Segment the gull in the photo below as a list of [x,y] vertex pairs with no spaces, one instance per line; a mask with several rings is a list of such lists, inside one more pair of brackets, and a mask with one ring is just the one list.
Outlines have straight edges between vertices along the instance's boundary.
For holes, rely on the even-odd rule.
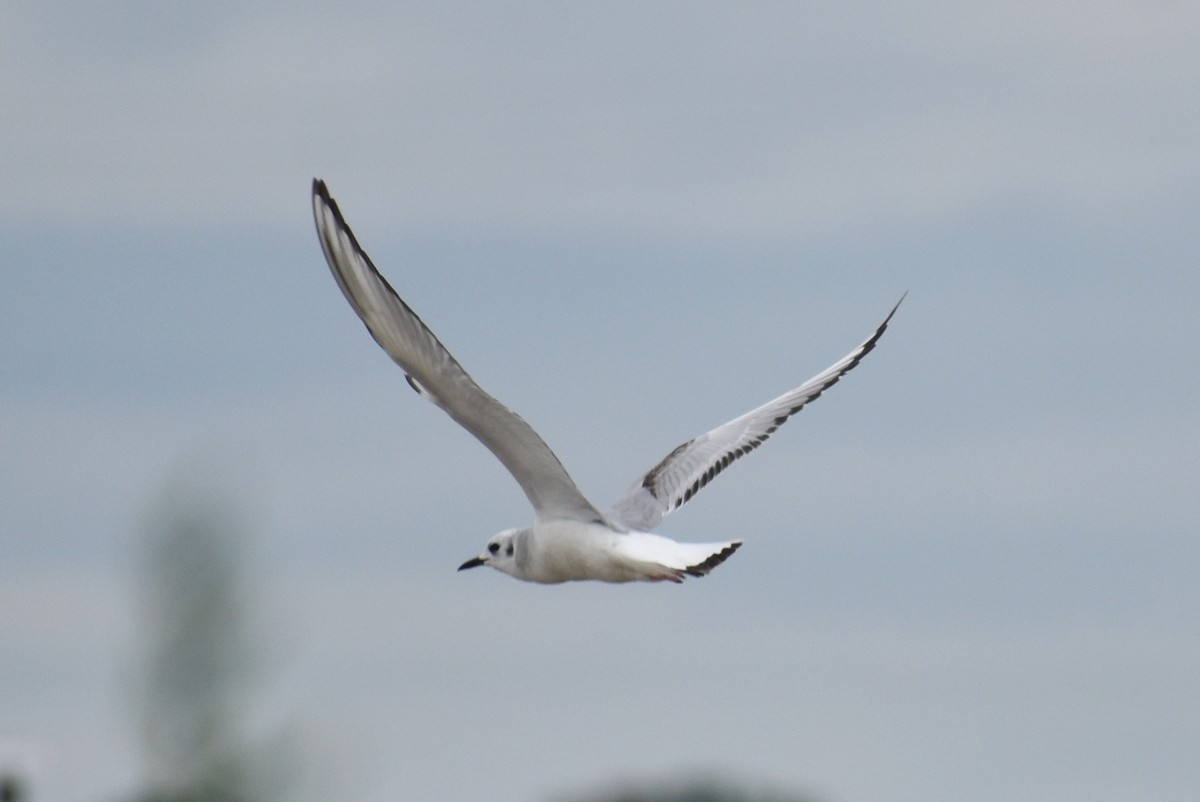
[[553,451],[527,422],[482,389],[384,278],[358,242],[322,179],[314,179],[312,190],[314,221],[325,258],[339,287],[376,342],[404,371],[409,385],[483,443],[513,476],[535,511],[531,526],[504,530],[489,539],[483,552],[461,564],[458,571],[485,565],[524,581],[548,584],[582,580],[611,582],[648,581],[682,582],[686,576],[701,577],[725,561],[742,545],[742,540],[708,543],[681,543],[650,531],[736,460],[763,444],[778,428],[854,368],[877,344],[902,300],[903,295],[872,335],[846,356],[796,388],[708,432],[678,445],[636,482],[609,510],[600,511],[581,493]]

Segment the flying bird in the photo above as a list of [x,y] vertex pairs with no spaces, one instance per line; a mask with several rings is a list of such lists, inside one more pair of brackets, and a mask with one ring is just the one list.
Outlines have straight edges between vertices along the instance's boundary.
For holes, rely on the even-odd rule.
[[531,526],[508,529],[490,538],[481,554],[461,563],[460,570],[486,565],[521,580],[550,584],[581,580],[682,582],[686,576],[702,577],[729,558],[742,544],[742,540],[708,543],[682,543],[651,532],[667,514],[681,506],[737,459],[757,448],[788,420],[859,364],[882,337],[903,296],[869,338],[840,360],[796,388],[708,432],[680,444],[634,483],[624,496],[607,510],[599,510],[580,492],[556,455],[529,424],[482,389],[384,278],[358,242],[322,179],[314,179],[312,190],[313,213],[320,244],[337,284],[376,342],[403,370],[412,389],[439,407],[487,447],[513,476],[535,510]]

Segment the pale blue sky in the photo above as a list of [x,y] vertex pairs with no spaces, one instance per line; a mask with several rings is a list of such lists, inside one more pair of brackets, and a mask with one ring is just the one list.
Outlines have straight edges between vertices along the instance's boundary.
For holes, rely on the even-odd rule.
[[[0,468],[0,762],[31,774],[39,800],[113,800],[138,785],[139,748],[129,710],[133,536],[166,485],[196,473],[221,487],[256,534],[253,569],[279,675],[263,715],[293,721],[315,772],[356,799],[538,800],[612,779],[727,772],[855,802],[1190,799],[1200,784],[1200,539],[1200,341],[1193,318],[1200,293],[1200,9],[1186,3],[822,4],[227,4],[11,2],[0,37]],[[586,492],[605,505],[674,445],[803,381],[862,341],[904,290],[911,293],[881,344],[851,376],[666,522],[663,531],[689,541],[741,536],[747,546],[709,578],[679,587],[526,586],[491,572],[454,573],[494,531],[528,522],[526,501],[492,456],[406,387],[341,298],[316,245],[307,199],[311,177],[324,177],[374,261],[483,385],[538,427]]]

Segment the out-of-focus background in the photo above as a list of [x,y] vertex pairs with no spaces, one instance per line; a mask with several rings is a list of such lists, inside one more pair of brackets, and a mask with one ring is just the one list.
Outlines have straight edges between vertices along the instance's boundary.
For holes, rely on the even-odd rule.
[[[1011,3],[95,3],[13,0],[0,33],[0,758],[5,793],[40,802],[203,798],[575,801],[652,787],[857,801],[1191,800],[1200,784],[1200,422],[1200,269],[1200,5],[1179,2]],[[355,318],[328,274],[311,228],[311,177],[324,177],[374,261],[483,385],[538,427],[588,494],[604,505],[677,443],[792,387],[848,352],[909,291],[883,342],[849,377],[663,524],[681,540],[744,538],[747,546],[708,578],[678,586],[531,586],[488,571],[454,572],[495,531],[530,520],[520,490],[481,446],[411,391]]]

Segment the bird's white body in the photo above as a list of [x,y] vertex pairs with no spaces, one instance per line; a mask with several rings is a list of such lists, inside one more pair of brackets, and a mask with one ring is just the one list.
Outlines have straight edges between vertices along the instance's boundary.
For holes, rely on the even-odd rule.
[[679,445],[642,477],[608,511],[600,511],[579,491],[563,466],[539,435],[522,418],[482,390],[383,277],[361,248],[323,182],[314,179],[312,198],[315,224],[324,254],[338,286],[377,342],[404,371],[412,388],[442,409],[493,452],[521,486],[536,513],[532,527],[506,530],[491,538],[482,554],[462,564],[460,570],[485,564],[521,580],[550,584],[576,580],[681,582],[685,576],[704,576],[740,547],[740,540],[712,543],[683,543],[649,532],[668,514],[679,507],[734,461],[758,447],[787,420],[853,369],[883,334],[899,303],[870,337],[845,357],[798,387],[706,433]]
[[[501,545],[494,556],[489,551],[486,563],[519,579],[546,584],[589,579],[614,583],[634,581],[662,581],[681,582],[686,575],[702,576],[730,555],[741,545],[741,541],[705,544],[681,543],[653,533],[617,531],[605,523],[558,519],[535,523],[530,527],[505,531],[497,536]],[[510,541],[513,548],[511,555],[506,552]]]

